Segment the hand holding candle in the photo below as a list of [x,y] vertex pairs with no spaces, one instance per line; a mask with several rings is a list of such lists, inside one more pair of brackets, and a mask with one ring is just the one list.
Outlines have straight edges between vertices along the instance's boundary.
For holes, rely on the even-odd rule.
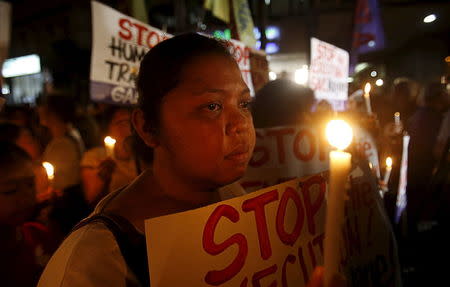
[[371,87],[370,83],[366,83],[364,90],[364,97],[366,105],[366,109],[368,114],[371,115],[372,113],[370,98],[370,93]]
[[328,192],[326,221],[324,250],[324,264],[325,272],[324,279],[325,287],[329,287],[332,277],[339,273],[341,237],[341,230],[344,219],[344,209],[345,187],[351,166],[351,154],[343,151],[351,143],[353,135],[351,127],[344,120],[333,120],[327,125],[326,132],[327,138],[331,145],[337,148],[338,150],[330,152],[330,188]]
[[105,145],[106,153],[107,156],[112,158],[114,154],[114,149],[116,141],[115,139],[109,136],[106,136],[104,140]]

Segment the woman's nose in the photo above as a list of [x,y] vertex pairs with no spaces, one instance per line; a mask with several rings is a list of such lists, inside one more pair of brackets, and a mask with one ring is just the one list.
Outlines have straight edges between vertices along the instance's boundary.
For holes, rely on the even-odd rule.
[[240,134],[247,131],[250,128],[251,124],[251,115],[244,112],[238,109],[234,109],[234,110],[230,112],[227,119],[226,128],[226,134],[229,135]]

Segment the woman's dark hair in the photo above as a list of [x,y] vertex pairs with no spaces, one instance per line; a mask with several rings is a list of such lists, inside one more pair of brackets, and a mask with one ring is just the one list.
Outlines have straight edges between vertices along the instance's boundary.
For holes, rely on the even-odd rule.
[[139,95],[138,106],[143,111],[147,127],[153,132],[159,127],[160,107],[163,97],[170,91],[175,88],[180,81],[180,76],[184,67],[192,61],[201,56],[215,54],[233,58],[227,47],[226,42],[221,42],[215,39],[200,35],[196,33],[189,33],[179,35],[163,41],[150,50],[144,57],[140,65],[140,69],[136,84]]

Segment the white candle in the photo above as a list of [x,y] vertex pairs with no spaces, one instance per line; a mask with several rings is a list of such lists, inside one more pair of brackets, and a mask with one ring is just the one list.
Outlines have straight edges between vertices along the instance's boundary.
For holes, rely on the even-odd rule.
[[386,160],[386,168],[384,177],[383,182],[387,185],[389,180],[392,168],[392,159],[391,157],[387,157]]
[[341,120],[333,120],[327,125],[326,134],[331,145],[335,146],[339,150],[330,152],[330,178],[328,195],[327,200],[327,206],[324,249],[324,287],[329,286],[331,279],[334,275],[339,273],[339,266],[341,257],[340,253],[342,228],[344,222],[345,188],[348,176],[351,166],[351,154],[343,151],[351,142],[352,138],[352,130],[348,124]]
[[116,141],[115,139],[109,136],[106,136],[104,140],[105,145],[106,153],[107,156],[112,158],[114,154],[114,149]]
[[53,182],[52,181],[54,178],[54,167],[51,163],[47,162],[43,162],[42,164],[46,171],[49,182]]
[[394,121],[396,126],[400,125],[400,113],[398,112],[397,111],[394,115]]
[[371,104],[370,99],[370,93],[371,87],[370,83],[366,83],[364,90],[364,95],[366,106],[367,113],[370,115],[371,114],[372,114]]

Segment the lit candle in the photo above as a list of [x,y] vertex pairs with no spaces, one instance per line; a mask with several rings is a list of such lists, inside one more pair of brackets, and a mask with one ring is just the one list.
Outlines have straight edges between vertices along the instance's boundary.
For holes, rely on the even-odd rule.
[[113,157],[114,153],[114,148],[116,141],[115,139],[109,136],[106,136],[104,140],[106,152],[106,155],[109,157]]
[[400,125],[400,113],[398,112],[397,111],[394,115],[394,121],[396,126]]
[[51,163],[47,162],[43,162],[42,164],[46,171],[47,175],[47,177],[50,183],[54,178],[54,167]]
[[386,168],[383,182],[387,185],[389,180],[392,168],[392,159],[391,157],[387,157],[386,160]]
[[364,90],[364,95],[366,106],[367,112],[369,115],[372,114],[371,104],[370,99],[370,93],[371,87],[370,83],[366,83]]
[[331,279],[334,275],[339,273],[340,253],[342,226],[344,222],[344,212],[345,190],[347,179],[351,166],[351,154],[343,151],[351,143],[353,135],[352,129],[345,121],[339,120],[333,120],[327,125],[326,132],[327,138],[330,144],[338,149],[330,152],[330,178],[327,202],[326,225],[325,229],[324,256],[324,265],[325,271],[324,278],[325,282],[324,286],[329,286]]

